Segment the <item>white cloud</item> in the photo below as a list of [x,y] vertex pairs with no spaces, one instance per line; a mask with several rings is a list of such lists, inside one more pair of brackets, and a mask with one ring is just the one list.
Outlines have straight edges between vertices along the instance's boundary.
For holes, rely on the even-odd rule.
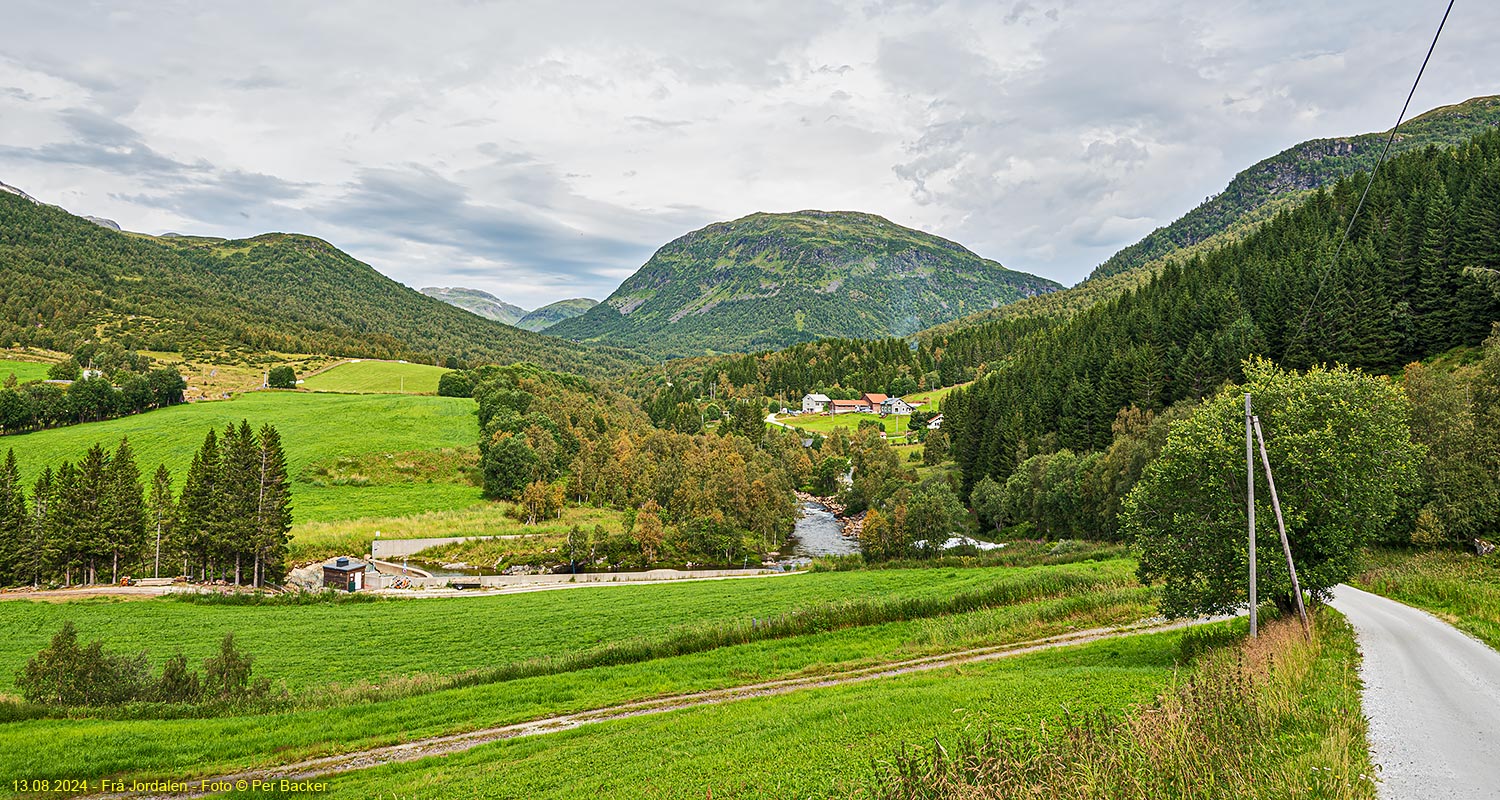
[[[79,212],[113,217],[131,229],[245,236],[277,228],[322,235],[408,285],[470,285],[530,307],[571,295],[604,296],[663,242],[700,225],[760,210],[860,209],[947,236],[1010,266],[1072,283],[1113,252],[1222,188],[1235,171],[1305,138],[1384,129],[1391,123],[1441,11],[1441,3],[1236,3],[976,2],[570,3],[257,3],[233,7],[147,2],[113,11],[35,0],[10,4],[0,55],[0,179]],[[1418,110],[1500,90],[1500,63],[1490,57],[1500,9],[1471,3],[1457,8],[1414,105]]]

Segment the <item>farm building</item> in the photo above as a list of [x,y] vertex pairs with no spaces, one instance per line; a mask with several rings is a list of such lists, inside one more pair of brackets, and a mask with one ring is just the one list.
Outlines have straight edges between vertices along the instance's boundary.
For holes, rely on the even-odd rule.
[[325,587],[352,592],[358,591],[364,588],[365,573],[368,565],[364,561],[344,556],[339,556],[323,563],[323,582]]
[[880,403],[879,407],[881,415],[909,415],[913,412],[914,408],[904,400],[898,397],[889,397]]
[[943,419],[943,415],[939,414],[930,419],[927,424],[927,428],[930,430],[937,430],[941,428]]
[[863,400],[831,400],[829,403],[829,413],[833,414],[856,413],[871,413],[871,406]]
[[814,393],[806,394],[802,399],[801,410],[806,413],[822,413],[830,401],[830,399],[827,395]]
[[867,392],[862,394],[860,399],[869,406],[872,410],[877,409],[888,399],[888,395],[877,393],[871,393]]

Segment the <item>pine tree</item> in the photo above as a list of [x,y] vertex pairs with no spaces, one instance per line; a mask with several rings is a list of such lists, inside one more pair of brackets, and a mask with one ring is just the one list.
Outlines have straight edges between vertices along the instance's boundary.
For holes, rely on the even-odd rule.
[[268,424],[261,427],[259,434],[257,496],[257,509],[255,517],[255,583],[258,587],[267,579],[280,580],[285,572],[285,562],[292,519],[291,508],[290,483],[280,437],[276,428]]
[[50,467],[45,467],[33,487],[33,500],[25,531],[25,539],[19,555],[20,572],[23,580],[29,580],[35,586],[39,586],[44,574],[50,571],[50,565],[55,557],[48,510],[53,491],[53,473]]
[[242,562],[256,551],[256,533],[260,489],[259,484],[259,445],[247,421],[242,421],[238,427],[231,425],[226,428],[221,438],[221,468],[216,517],[220,531],[219,538],[226,557],[232,557],[234,562],[234,583],[239,586],[242,582]]
[[104,505],[102,511],[106,521],[106,537],[112,561],[112,583],[118,581],[122,559],[127,569],[138,563],[145,536],[146,514],[139,470],[127,439],[122,439],[114,454],[107,462],[105,479],[101,499]]
[[169,559],[174,549],[177,506],[173,496],[171,475],[164,464],[159,466],[153,477],[152,486],[147,507],[147,518],[148,534],[154,541],[152,553],[153,577],[160,577],[160,566],[163,553],[163,545],[166,544]]
[[105,513],[109,495],[108,476],[110,458],[101,445],[95,443],[86,453],[77,466],[77,481],[74,488],[76,522],[73,531],[75,549],[87,563],[87,579],[89,583],[97,583],[99,559],[110,554],[109,543],[109,521]]
[[189,556],[196,560],[200,579],[207,579],[215,549],[215,541],[218,482],[220,470],[220,456],[217,432],[210,428],[203,444],[195,455],[187,473],[178,507],[180,532],[185,560]]
[[18,583],[22,580],[20,569],[27,522],[26,517],[24,490],[20,482],[19,471],[13,450],[9,450],[0,473],[0,586]]

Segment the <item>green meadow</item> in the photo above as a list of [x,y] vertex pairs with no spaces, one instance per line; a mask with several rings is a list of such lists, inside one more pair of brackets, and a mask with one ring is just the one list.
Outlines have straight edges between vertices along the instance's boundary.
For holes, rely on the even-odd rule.
[[280,430],[293,482],[293,511],[296,522],[407,515],[424,511],[464,508],[479,503],[479,490],[455,474],[446,480],[408,480],[317,485],[306,472],[320,462],[375,454],[388,455],[448,448],[472,448],[479,434],[472,399],[392,395],[349,395],[267,391],[246,393],[231,400],[202,401],[107,421],[70,426],[0,438],[0,449],[14,449],[28,485],[44,467],[79,458],[95,442],[113,449],[123,437],[129,437],[143,475],[149,477],[160,463],[172,470],[177,488],[207,431],[246,420],[254,427],[270,423]]
[[304,379],[300,388],[322,392],[408,394],[436,394],[440,375],[451,370],[436,366],[399,362],[359,360],[345,362]]
[[21,383],[45,379],[50,365],[38,362],[0,359],[0,381],[7,380],[12,374]]
[[[1031,639],[1083,628],[1130,622],[1149,614],[1150,592],[1131,585],[1130,562],[1111,563],[959,570],[922,569],[810,574],[758,579],[641,586],[591,587],[513,596],[285,606],[203,605],[176,600],[50,604],[23,602],[0,603],[0,624],[20,634],[4,644],[7,674],[65,619],[73,619],[84,639],[100,638],[117,650],[148,647],[157,659],[180,647],[194,662],[229,628],[255,658],[256,674],[288,682],[294,692],[290,704],[269,714],[196,719],[32,719],[0,725],[0,791],[18,777],[186,777],[460,730],[505,724],[647,698],[880,664],[900,659]],[[707,649],[505,679],[484,679],[484,670],[513,659],[596,651],[637,642],[668,641],[707,627],[744,633]],[[756,639],[754,622],[777,612],[811,614],[824,622],[793,634]],[[1001,588],[996,604],[956,613],[935,613],[950,596]],[[1121,701],[1100,675],[1077,686],[1095,700]],[[853,602],[896,611],[874,620],[853,614]],[[341,689],[327,684],[369,677],[369,683]],[[921,729],[897,725],[890,734],[921,736]],[[989,666],[945,671],[957,679]],[[1176,649],[1163,643],[1159,657],[1169,662]],[[440,676],[463,671],[471,678],[445,681]],[[797,693],[798,704],[811,703],[815,693]],[[872,684],[872,699],[892,683]]]

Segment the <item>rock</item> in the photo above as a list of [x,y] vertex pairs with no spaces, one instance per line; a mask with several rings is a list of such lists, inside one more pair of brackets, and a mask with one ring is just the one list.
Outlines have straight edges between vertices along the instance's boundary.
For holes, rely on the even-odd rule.
[[305,591],[320,591],[324,588],[322,563],[317,563],[292,570],[287,574],[286,585],[290,588]]

